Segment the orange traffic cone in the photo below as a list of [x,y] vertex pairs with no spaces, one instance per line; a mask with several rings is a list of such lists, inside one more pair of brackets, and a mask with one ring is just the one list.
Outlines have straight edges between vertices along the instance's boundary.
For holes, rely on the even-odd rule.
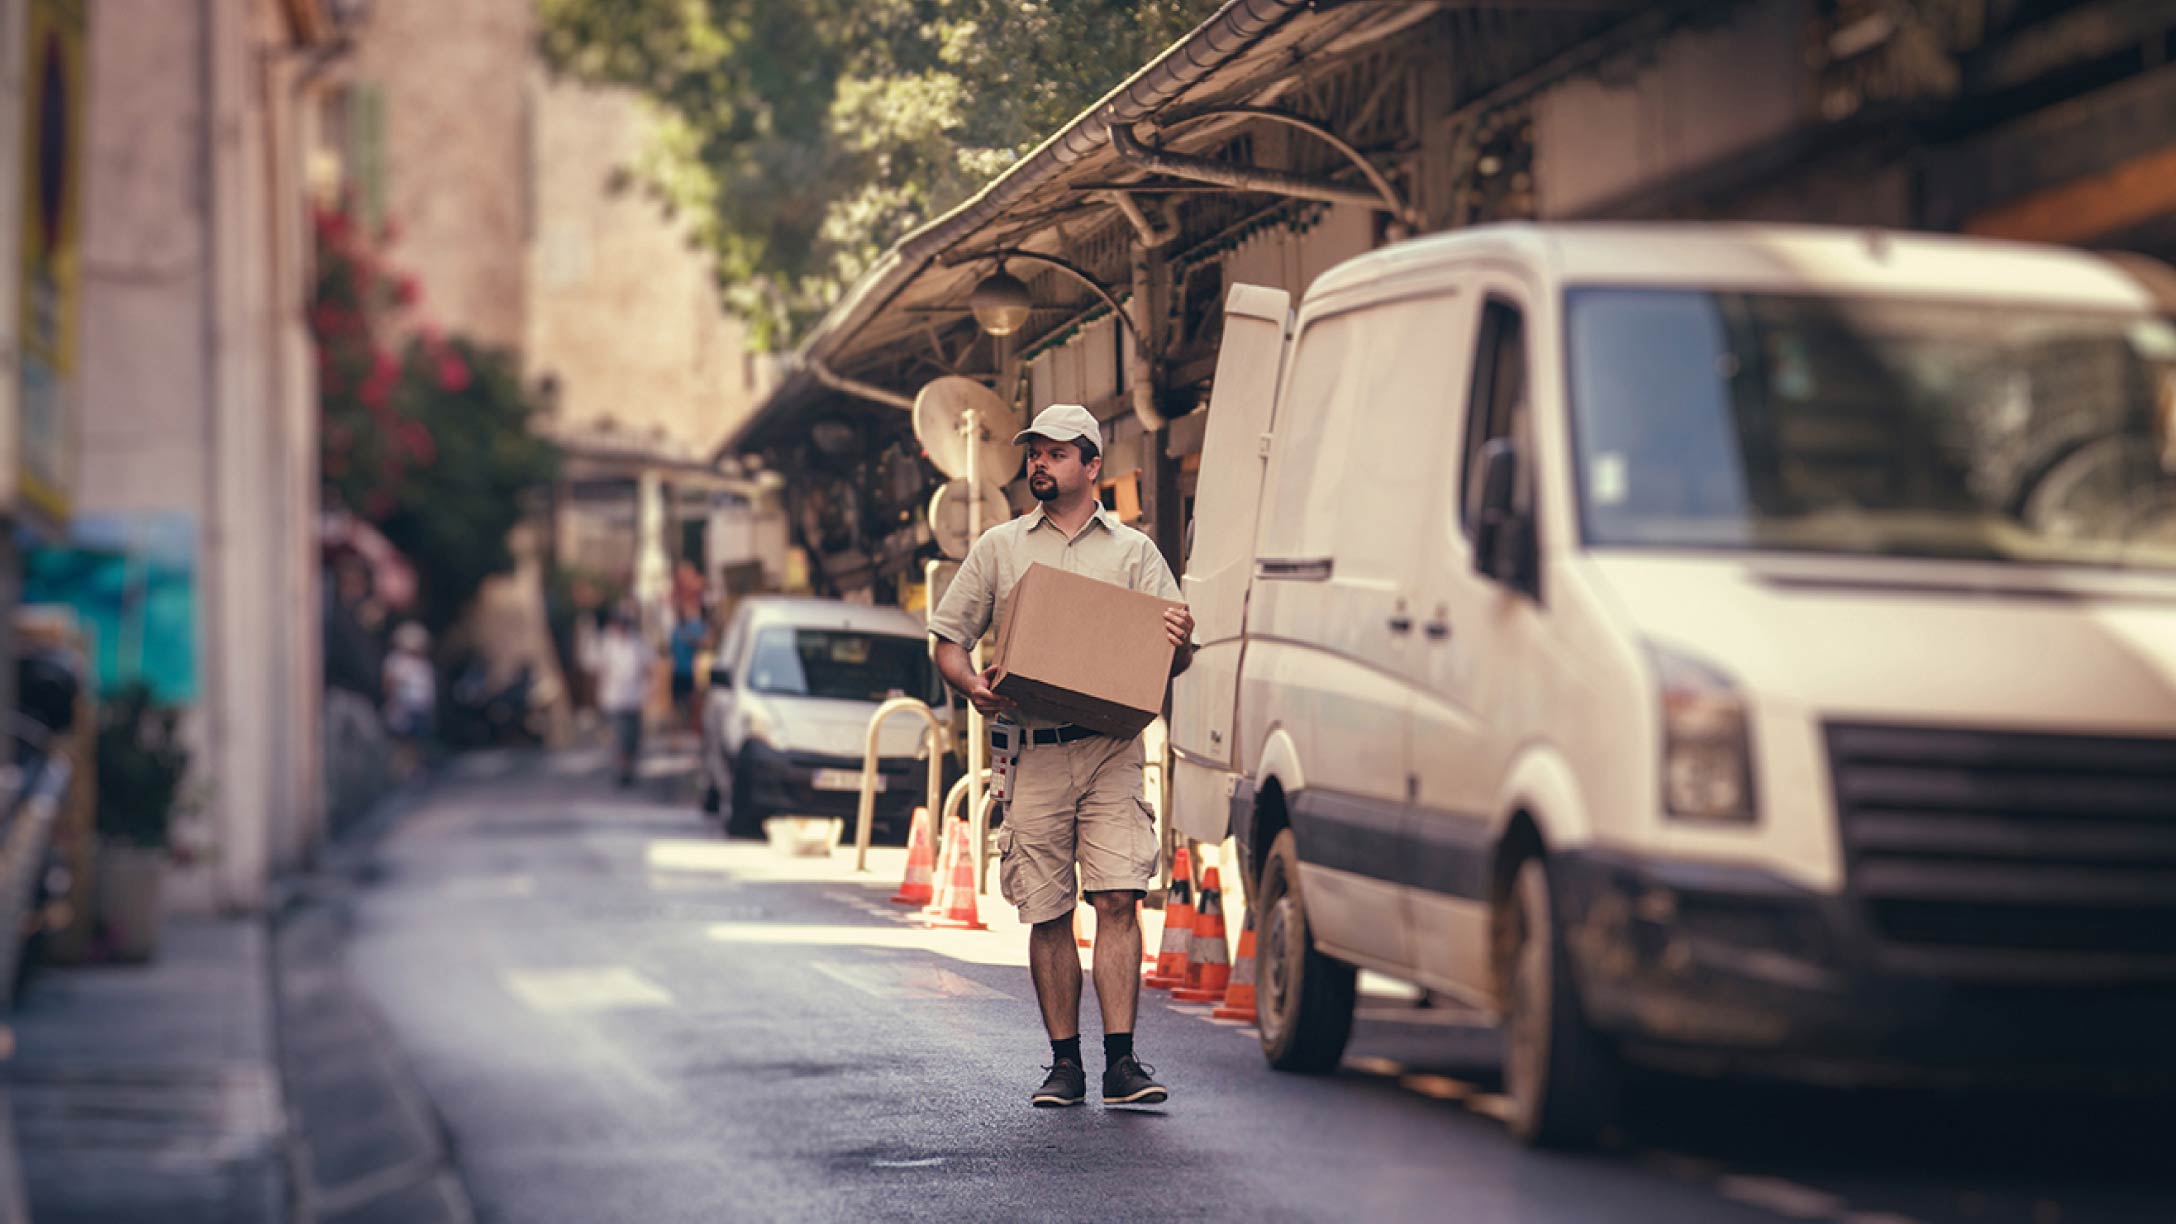
[[1214,1019],[1253,1021],[1258,1020],[1257,1009],[1256,982],[1257,978],[1255,928],[1253,913],[1250,905],[1246,910],[1230,982],[1222,1003],[1212,1014]]
[[1180,846],[1174,854],[1173,878],[1166,900],[1161,948],[1155,967],[1143,983],[1154,989],[1170,989],[1185,985],[1189,945],[1194,917],[1190,875],[1190,858],[1186,847]]
[[939,824],[936,839],[937,852],[933,873],[934,893],[921,912],[924,919],[934,918],[943,912],[943,883],[951,878],[954,870],[955,846],[960,844],[960,838],[954,835],[953,830],[965,828],[965,820],[956,819],[948,825]]
[[917,807],[914,812],[909,841],[909,852],[902,884],[891,900],[895,905],[926,905],[934,899],[933,876],[933,838],[930,826],[930,813],[926,807]]
[[965,820],[953,824],[954,836],[948,839],[947,856],[951,866],[942,891],[942,907],[937,915],[927,920],[931,926],[963,930],[987,930],[986,925],[980,920],[974,876],[974,864]]
[[1220,880],[1217,867],[1212,864],[1206,868],[1196,909],[1185,985],[1173,991],[1174,1001],[1216,1003],[1222,1000],[1230,978],[1230,957],[1222,913]]
[[[1094,928],[1094,907],[1077,902],[1073,917],[1073,930],[1077,946],[1082,949],[1093,948],[1092,932]],[[1089,916],[1085,924],[1082,915],[1084,908]]]

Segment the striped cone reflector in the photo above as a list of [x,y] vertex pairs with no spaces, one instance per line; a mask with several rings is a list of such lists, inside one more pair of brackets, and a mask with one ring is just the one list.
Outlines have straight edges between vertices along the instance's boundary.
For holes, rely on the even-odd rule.
[[898,891],[890,899],[892,903],[903,905],[925,905],[934,900],[933,837],[930,826],[930,813],[926,807],[917,807],[914,812],[909,841],[909,851],[903,881]]
[[1187,849],[1182,846],[1175,851],[1172,882],[1165,905],[1163,934],[1158,960],[1143,983],[1154,989],[1171,989],[1185,984],[1189,946],[1194,918],[1190,873],[1191,861]]
[[1255,926],[1253,912],[1250,905],[1246,909],[1231,979],[1222,1003],[1212,1014],[1213,1019],[1258,1021],[1256,986],[1257,976]]
[[937,916],[928,920],[930,925],[949,929],[986,930],[986,925],[980,920],[974,877],[974,867],[966,821],[957,821],[953,823],[954,836],[949,841],[951,869],[942,891],[943,908]]
[[1185,985],[1173,991],[1173,998],[1178,1001],[1215,1003],[1221,1001],[1230,980],[1231,967],[1222,912],[1220,880],[1217,867],[1211,864],[1204,873],[1189,950],[1189,962]]
[[[967,848],[962,839],[949,833],[940,833],[937,839],[938,849],[933,878],[937,883],[932,896],[921,912],[925,919],[933,918],[941,914],[943,907],[943,889],[942,882],[950,879],[954,871],[955,846]],[[953,830],[965,829],[966,821],[956,818],[949,827]]]

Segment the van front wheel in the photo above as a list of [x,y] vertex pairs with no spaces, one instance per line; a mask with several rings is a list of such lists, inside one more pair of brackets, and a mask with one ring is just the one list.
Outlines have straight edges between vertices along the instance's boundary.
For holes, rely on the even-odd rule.
[[1337,1068],[1351,1032],[1355,999],[1355,969],[1315,951],[1299,885],[1296,843],[1291,830],[1282,830],[1272,843],[1263,871],[1257,919],[1257,1009],[1262,1048],[1270,1065],[1278,1070],[1319,1073]]
[[1591,1146],[1618,1115],[1623,1074],[1615,1054],[1587,1024],[1572,982],[1568,953],[1552,907],[1548,872],[1542,858],[1532,857],[1520,864],[1497,915],[1498,964],[1505,1002],[1504,1085],[1510,1105],[1509,1126],[1518,1139],[1535,1146],[1565,1148]]

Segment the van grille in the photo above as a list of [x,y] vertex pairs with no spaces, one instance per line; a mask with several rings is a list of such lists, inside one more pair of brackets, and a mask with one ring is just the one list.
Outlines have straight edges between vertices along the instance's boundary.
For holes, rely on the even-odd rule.
[[1893,968],[1988,979],[2116,980],[2176,977],[2176,740],[2090,737],[1864,725],[1830,725],[1826,730],[1848,880],[1883,964]]

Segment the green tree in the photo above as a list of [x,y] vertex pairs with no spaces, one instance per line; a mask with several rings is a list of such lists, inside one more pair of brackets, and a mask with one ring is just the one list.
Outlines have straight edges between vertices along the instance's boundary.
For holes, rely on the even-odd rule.
[[397,340],[401,318],[419,302],[415,281],[386,268],[380,248],[384,238],[367,234],[346,210],[325,210],[317,218],[318,277],[309,320],[318,355],[321,420],[321,476],[325,501],[370,520],[414,565],[418,580],[418,618],[436,635],[454,623],[486,578],[512,567],[506,538],[524,514],[523,496],[548,484],[556,469],[556,450],[530,428],[535,409],[509,356],[423,326]]
[[657,139],[636,172],[673,212],[687,214],[699,240],[714,253],[726,304],[751,322],[757,344],[786,345],[894,241],[957,203],[1214,10],[1216,0],[539,0],[547,62],[580,80],[633,87],[658,105]]

